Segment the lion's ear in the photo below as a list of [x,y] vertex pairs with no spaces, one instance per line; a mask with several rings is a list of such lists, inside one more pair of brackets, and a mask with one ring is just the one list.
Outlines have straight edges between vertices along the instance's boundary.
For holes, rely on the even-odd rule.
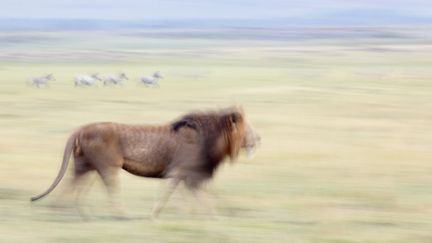
[[232,121],[235,123],[237,123],[241,121],[243,117],[241,113],[239,112],[233,112],[232,117]]
[[188,119],[186,118],[185,118],[171,124],[171,126],[172,130],[177,131],[181,128],[184,127],[189,127],[193,129],[197,129],[196,125]]
[[235,128],[237,124],[238,123],[242,121],[243,117],[241,113],[236,111],[235,111],[228,114],[224,117],[225,120]]

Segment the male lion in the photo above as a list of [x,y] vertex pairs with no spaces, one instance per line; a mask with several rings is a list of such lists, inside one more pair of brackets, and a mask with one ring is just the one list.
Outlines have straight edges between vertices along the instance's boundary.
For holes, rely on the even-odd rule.
[[225,108],[225,109],[202,112],[193,112],[185,115],[171,123],[163,125],[131,125],[112,123],[95,123],[83,126],[74,132],[67,141],[60,170],[52,185],[43,193],[30,199],[35,201],[49,194],[60,182],[66,171],[71,154],[73,153],[75,166],[71,187],[76,193],[76,185],[91,171],[97,171],[108,190],[111,200],[115,199],[114,194],[116,190],[118,174],[121,168],[135,175],[146,177],[161,178],[172,178],[171,185],[153,211],[153,217],[157,216],[176,187],[182,181],[186,187],[194,192],[207,180],[211,178],[218,167],[225,158],[230,156],[231,160],[237,159],[240,149],[253,150],[259,137],[247,122],[242,108],[236,107]]

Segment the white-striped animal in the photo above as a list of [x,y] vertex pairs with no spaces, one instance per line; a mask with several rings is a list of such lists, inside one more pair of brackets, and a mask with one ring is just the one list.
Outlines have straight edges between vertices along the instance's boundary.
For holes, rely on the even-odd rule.
[[159,85],[158,81],[161,79],[163,79],[163,76],[159,73],[161,72],[157,71],[151,76],[144,76],[140,78],[140,80],[144,85],[149,86],[154,86],[159,87]]
[[121,73],[117,75],[111,75],[113,74],[105,75],[103,78],[104,85],[112,84],[116,85],[121,84],[123,80],[128,80],[128,78],[124,72]]
[[95,85],[97,80],[101,81],[102,79],[98,76],[97,72],[96,74],[88,75],[81,75],[83,74],[77,75],[75,76],[74,81],[75,86],[91,86]]
[[52,73],[47,75],[35,77],[32,77],[31,80],[31,84],[34,85],[39,88],[41,84],[42,85],[48,85],[48,81],[52,80],[56,80],[55,79]]

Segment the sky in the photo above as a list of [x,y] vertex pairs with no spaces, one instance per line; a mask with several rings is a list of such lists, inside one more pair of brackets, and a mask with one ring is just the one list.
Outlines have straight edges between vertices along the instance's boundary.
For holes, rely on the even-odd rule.
[[0,0],[1,5],[0,12],[0,18],[5,18],[77,19],[100,19],[123,20],[144,20],[148,19],[163,20],[188,19],[255,19],[288,18],[302,16],[323,16],[338,13],[352,13],[356,11],[371,11],[380,14],[393,14],[418,17],[432,17],[432,0],[25,0]]

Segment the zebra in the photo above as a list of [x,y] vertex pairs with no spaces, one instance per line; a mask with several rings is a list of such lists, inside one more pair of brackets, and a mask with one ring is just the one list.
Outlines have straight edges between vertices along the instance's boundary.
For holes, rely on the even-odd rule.
[[31,80],[30,79],[32,85],[36,85],[36,87],[40,88],[40,85],[44,85],[46,86],[48,85],[48,81],[52,80],[56,80],[53,75],[54,74],[49,74],[47,75],[35,77],[32,77]]
[[118,84],[122,84],[120,83],[124,80],[128,80],[128,78],[124,72],[121,73],[117,75],[107,75],[103,77],[103,79],[104,85],[111,84],[117,85]]
[[161,79],[163,79],[163,76],[159,73],[161,72],[157,71],[151,76],[144,76],[140,78],[140,80],[144,85],[148,86],[152,86],[159,87],[159,85],[158,81]]
[[74,81],[75,86],[93,86],[96,82],[97,80],[101,81],[102,79],[98,76],[97,72],[96,74],[88,75],[79,75],[75,76]]

